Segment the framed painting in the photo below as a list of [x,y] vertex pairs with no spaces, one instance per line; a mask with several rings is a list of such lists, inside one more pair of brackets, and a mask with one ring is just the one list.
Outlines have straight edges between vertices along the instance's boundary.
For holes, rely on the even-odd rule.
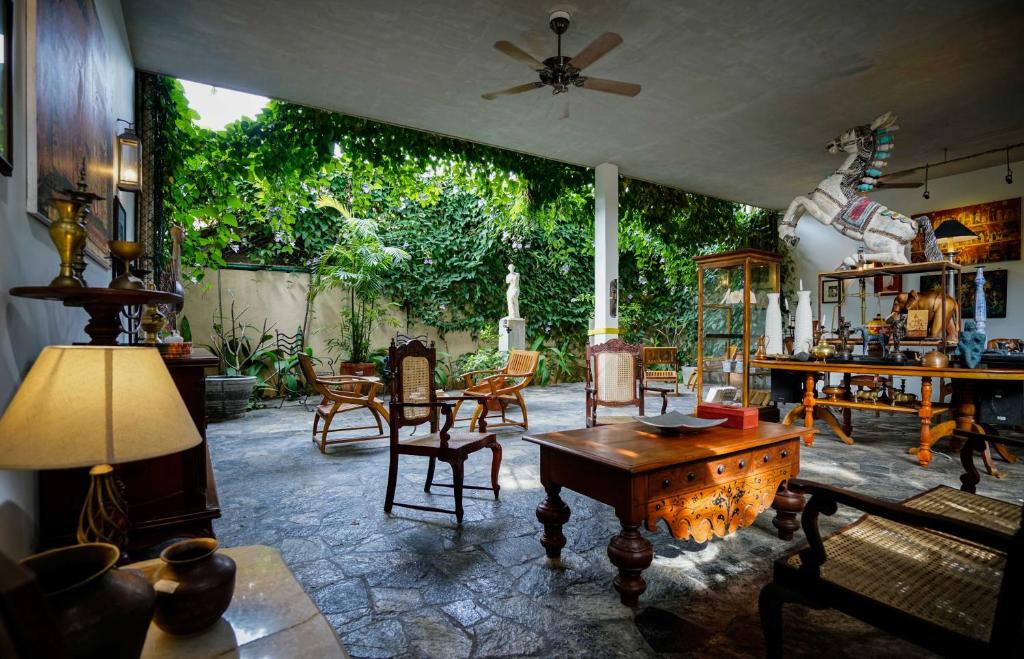
[[[976,234],[977,238],[959,243],[957,261],[964,266],[1006,261],[1021,260],[1021,197],[918,214],[914,218],[927,215],[934,228],[949,219],[956,219]],[[911,258],[912,262],[922,262],[927,260],[924,254],[923,237],[919,234],[912,243]]]
[[902,275],[896,274],[885,274],[874,276],[874,292],[879,295],[896,295],[902,292]]
[[[1008,271],[1004,269],[986,270],[984,288],[988,318],[1006,318],[1008,303]],[[959,296],[961,303],[961,319],[973,319],[975,315],[976,283],[976,272],[962,272],[961,277]],[[942,289],[941,275],[922,275],[920,281],[920,288],[922,292]]]
[[11,176],[13,172],[12,141],[12,97],[13,93],[12,84],[12,78],[14,69],[12,44],[13,40],[13,0],[0,0],[0,59],[0,106],[0,175]]
[[101,23],[93,0],[38,0],[27,4],[27,56],[29,156],[28,212],[47,225],[55,215],[51,205],[54,195],[77,184],[83,165],[88,189],[104,198],[93,204],[91,218],[87,228],[87,253],[103,267],[109,267],[107,256],[113,218],[114,174],[114,131],[112,70]]
[[823,303],[835,303],[839,302],[841,281],[826,281],[823,283],[822,300]]

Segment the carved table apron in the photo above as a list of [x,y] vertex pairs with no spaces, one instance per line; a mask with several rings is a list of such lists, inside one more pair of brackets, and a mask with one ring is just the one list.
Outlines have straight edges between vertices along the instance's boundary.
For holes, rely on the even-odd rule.
[[808,430],[763,422],[757,428],[745,430],[718,428],[678,435],[663,435],[637,422],[525,436],[526,441],[540,445],[540,477],[547,496],[537,509],[537,518],[545,526],[541,541],[549,558],[558,558],[566,540],[561,528],[570,518],[570,510],[559,494],[564,487],[614,507],[622,530],[609,540],[608,557],[620,572],[613,582],[624,604],[634,605],[647,586],[641,574],[653,561],[652,545],[640,532],[641,523],[654,532],[660,519],[665,521],[674,538],[703,542],[713,537],[722,537],[750,524],[771,505],[777,513],[773,522],[781,538],[789,540],[799,527],[797,516],[803,505],[802,496],[789,492],[785,484],[799,472],[799,438]]

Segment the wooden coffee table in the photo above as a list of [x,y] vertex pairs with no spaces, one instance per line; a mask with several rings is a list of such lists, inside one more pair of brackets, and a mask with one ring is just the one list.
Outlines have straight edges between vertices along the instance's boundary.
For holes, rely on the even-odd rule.
[[540,476],[547,495],[535,512],[544,529],[541,541],[549,558],[558,558],[567,541],[561,528],[570,518],[570,509],[558,495],[564,487],[614,507],[622,530],[609,541],[608,556],[620,572],[613,582],[624,604],[634,605],[647,586],[641,572],[651,564],[654,555],[651,544],[638,529],[646,521],[647,530],[656,531],[658,521],[664,519],[674,538],[703,542],[714,536],[722,537],[750,524],[770,506],[778,511],[773,522],[781,538],[789,540],[800,526],[797,517],[803,506],[803,496],[788,491],[785,484],[799,472],[799,439],[808,429],[762,422],[757,429],[739,430],[719,427],[680,435],[663,435],[638,422],[524,436],[526,441],[540,445]]

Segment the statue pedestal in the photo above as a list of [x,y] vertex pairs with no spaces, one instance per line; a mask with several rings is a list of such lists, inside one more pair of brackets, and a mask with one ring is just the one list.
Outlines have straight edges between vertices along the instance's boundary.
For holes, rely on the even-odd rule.
[[514,349],[526,349],[525,319],[519,318],[503,317],[499,322],[498,334],[499,342],[499,350],[504,351],[508,351]]

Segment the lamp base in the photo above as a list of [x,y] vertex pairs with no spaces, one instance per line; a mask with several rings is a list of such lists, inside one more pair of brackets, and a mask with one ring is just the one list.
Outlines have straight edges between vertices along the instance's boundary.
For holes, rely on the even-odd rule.
[[126,503],[121,495],[113,476],[113,468],[107,464],[93,466],[90,472],[90,486],[80,515],[77,533],[78,543],[103,542],[111,544],[123,549],[127,540],[128,531],[130,526]]

